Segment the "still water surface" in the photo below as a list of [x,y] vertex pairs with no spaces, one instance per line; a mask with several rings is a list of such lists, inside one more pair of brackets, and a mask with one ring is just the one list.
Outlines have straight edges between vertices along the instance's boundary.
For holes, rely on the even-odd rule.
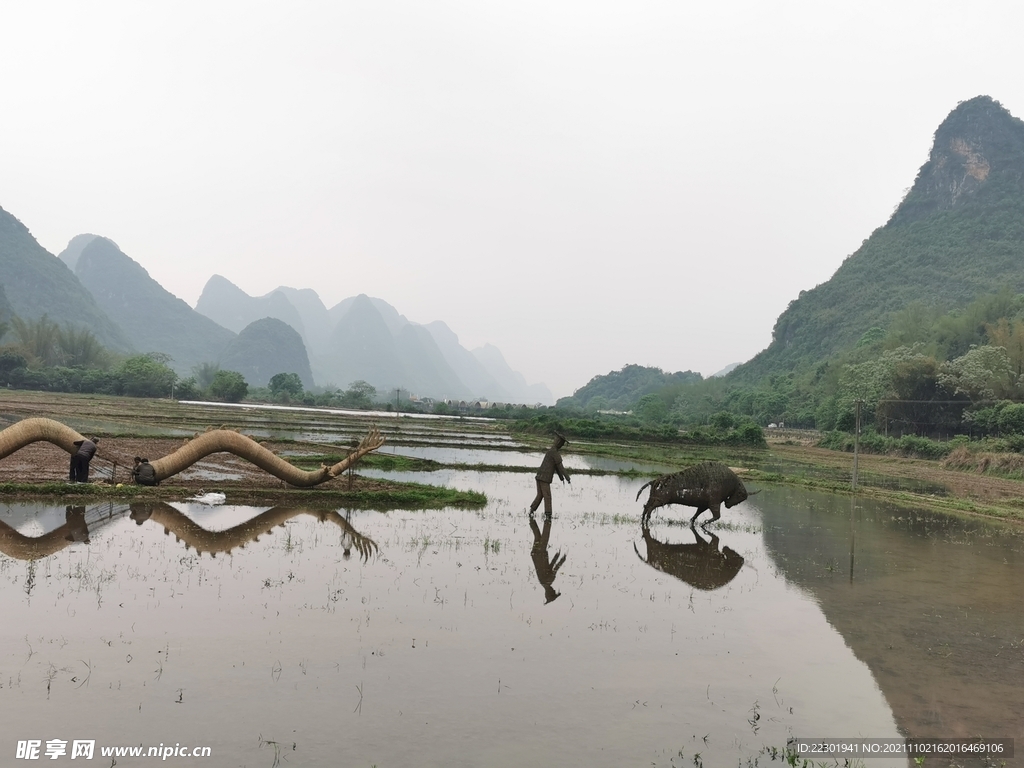
[[191,744],[212,746],[214,760],[176,759],[176,765],[300,766],[668,766],[735,765],[767,745],[783,746],[788,737],[896,737],[901,727],[922,735],[1022,736],[1022,541],[1013,530],[976,522],[966,523],[802,491],[766,489],[726,515],[702,537],[677,522],[690,516],[685,510],[661,510],[644,532],[634,497],[643,480],[591,476],[554,488],[555,518],[530,520],[524,509],[533,496],[532,478],[523,475],[448,471],[429,474],[456,487],[486,491],[491,501],[484,510],[356,512],[160,504],[134,507],[101,505],[85,510],[87,543],[77,513],[30,503],[0,505],[0,594],[5,620],[0,640],[0,697],[6,716],[4,750],[13,755],[17,739],[94,738],[101,744]]

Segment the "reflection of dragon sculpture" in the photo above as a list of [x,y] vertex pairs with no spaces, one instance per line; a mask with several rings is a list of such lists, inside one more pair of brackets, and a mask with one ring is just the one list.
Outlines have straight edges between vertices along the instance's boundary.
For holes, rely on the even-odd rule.
[[[332,523],[341,529],[346,550],[351,546],[365,562],[378,551],[378,546],[374,541],[355,530],[348,521],[337,512],[295,507],[276,507],[266,511],[241,524],[222,531],[208,531],[168,504],[162,502],[132,503],[128,509],[121,507],[117,513],[106,514],[92,522],[93,528],[122,517],[127,510],[139,526],[148,520],[162,526],[166,534],[174,533],[177,540],[200,553],[208,552],[214,557],[218,552],[228,553],[258,539],[260,535],[271,533],[275,527],[282,526],[289,520],[304,514],[316,517],[319,521]],[[65,524],[39,537],[26,536],[0,520],[0,552],[10,557],[23,560],[38,560],[59,552],[76,541],[88,541],[89,531],[86,511],[81,507],[68,507]]]
[[260,535],[272,533],[274,527],[283,526],[289,520],[303,514],[314,516],[322,522],[331,522],[342,530],[343,536],[351,538],[352,544],[364,561],[377,552],[378,546],[373,540],[358,533],[339,512],[296,507],[275,507],[252,518],[244,523],[222,531],[208,531],[169,504],[161,502],[148,502],[130,504],[130,517],[140,526],[148,519],[163,527],[166,534],[174,533],[177,540],[185,543],[186,549],[192,547],[199,553],[209,552],[214,557],[218,552],[229,553],[236,547],[241,548],[251,541],[257,541]]
[[710,542],[703,539],[694,526],[690,526],[696,540],[694,544],[671,544],[657,540],[651,534],[645,522],[642,531],[647,553],[645,560],[634,543],[634,549],[639,557],[654,568],[677,578],[697,589],[708,591],[714,590],[731,582],[739,572],[745,562],[743,557],[727,546],[719,550],[719,538],[712,533]]
[[66,523],[41,536],[33,537],[22,534],[0,520],[0,552],[7,556],[21,560],[36,560],[43,559],[60,551],[76,541],[88,541],[88,531],[84,515],[84,508],[68,506],[66,510]]
[[[304,471],[285,461],[252,439],[235,431],[223,429],[213,430],[200,434],[169,455],[151,462],[156,474],[156,480],[161,481],[175,475],[211,454],[218,452],[229,452],[250,462],[287,483],[297,487],[312,487],[338,476],[362,457],[380,448],[386,440],[376,428],[370,430],[352,453],[342,461],[332,466],[321,466],[318,470]],[[44,418],[29,418],[18,422],[0,432],[0,460],[33,442],[47,441],[70,453],[77,451],[74,442],[84,439],[76,431],[59,422]]]

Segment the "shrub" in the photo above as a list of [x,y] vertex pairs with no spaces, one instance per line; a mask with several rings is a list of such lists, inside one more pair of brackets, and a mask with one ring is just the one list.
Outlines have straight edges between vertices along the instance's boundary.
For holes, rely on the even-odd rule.
[[241,373],[233,371],[218,370],[214,376],[209,388],[209,395],[215,399],[225,402],[240,402],[248,392],[248,385]]

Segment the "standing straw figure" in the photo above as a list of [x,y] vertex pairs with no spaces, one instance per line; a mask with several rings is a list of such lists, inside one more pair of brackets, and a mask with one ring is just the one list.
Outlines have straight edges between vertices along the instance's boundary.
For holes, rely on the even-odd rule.
[[571,483],[568,472],[564,468],[559,451],[563,446],[568,444],[567,438],[557,433],[552,446],[546,453],[536,476],[537,495],[530,506],[530,514],[535,513],[543,500],[545,509],[545,515],[549,517],[552,513],[551,483],[556,472],[561,481]]

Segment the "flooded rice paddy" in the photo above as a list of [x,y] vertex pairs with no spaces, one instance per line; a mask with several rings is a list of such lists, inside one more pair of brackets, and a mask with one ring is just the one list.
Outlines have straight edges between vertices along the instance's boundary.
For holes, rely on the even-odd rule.
[[[28,502],[0,504],[0,580],[5,622],[0,641],[0,691],[9,756],[17,739],[95,739],[98,744],[183,744],[211,746],[213,759],[174,758],[176,765],[273,766],[721,766],[770,762],[762,747],[783,747],[789,737],[1024,736],[1024,542],[1017,529],[799,490],[766,488],[701,533],[681,524],[693,511],[663,508],[644,530],[635,494],[645,479],[582,476],[554,488],[555,516],[530,518],[525,509],[535,493],[531,474],[448,470],[429,473],[372,473],[486,492],[490,503],[480,511],[354,511],[292,507],[210,507],[192,503],[101,504],[75,509]],[[870,767],[907,764],[873,758]],[[116,765],[146,764],[123,756]]]
[[[455,447],[438,447],[426,445],[404,445],[400,446],[385,446],[379,453],[383,455],[392,455],[429,460],[444,464],[481,465],[537,468],[545,455],[543,451],[527,450],[520,447],[516,451]],[[632,470],[638,472],[667,472],[676,471],[673,467],[644,462],[626,461],[607,457],[568,454],[563,456],[563,465],[570,470],[598,470],[608,472],[624,472]]]

